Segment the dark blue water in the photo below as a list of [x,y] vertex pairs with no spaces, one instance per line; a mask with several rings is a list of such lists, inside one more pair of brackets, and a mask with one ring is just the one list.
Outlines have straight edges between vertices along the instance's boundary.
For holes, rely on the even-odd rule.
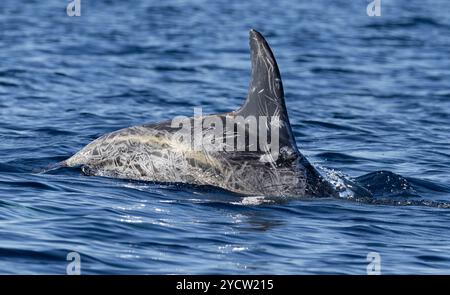
[[[331,273],[366,274],[367,252],[378,252],[381,257],[381,272],[385,274],[450,273],[450,210],[445,208],[450,202],[450,1],[382,1],[382,17],[366,16],[367,1],[206,1],[81,1],[82,17],[68,17],[65,12],[67,1],[25,1],[2,0],[0,7],[0,273],[66,273],[66,255],[73,250],[81,255],[81,273],[86,274],[114,273],[189,274],[221,273],[256,274],[268,273],[289,274]],[[314,164],[353,177],[373,173],[360,179],[377,191],[378,204],[362,200],[328,199],[314,201],[292,200],[272,203],[260,198],[246,198],[215,189],[136,182],[84,176],[79,169],[63,169],[44,174],[35,173],[38,169],[65,159],[99,135],[128,126],[193,114],[193,107],[200,106],[208,113],[231,111],[241,105],[246,95],[250,73],[248,30],[253,27],[262,32],[273,48],[282,73],[291,123],[300,149]],[[395,175],[374,173],[381,170],[391,171],[406,178],[404,190]]]

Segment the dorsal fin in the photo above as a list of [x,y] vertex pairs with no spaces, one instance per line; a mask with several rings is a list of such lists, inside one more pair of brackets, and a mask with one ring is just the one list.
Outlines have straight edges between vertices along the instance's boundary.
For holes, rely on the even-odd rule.
[[253,28],[250,32],[250,43],[252,67],[250,84],[247,98],[244,104],[240,109],[236,111],[236,115],[240,115],[244,117],[251,116],[265,116],[269,117],[278,116],[280,121],[279,139],[280,143],[280,147],[287,146],[291,147],[294,151],[298,151],[289,121],[284,99],[284,94],[280,72],[274,56],[268,44],[262,35]]

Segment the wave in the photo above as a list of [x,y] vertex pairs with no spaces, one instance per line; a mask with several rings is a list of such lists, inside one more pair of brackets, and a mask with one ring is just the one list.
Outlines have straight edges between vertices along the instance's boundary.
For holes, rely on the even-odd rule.
[[407,29],[419,27],[427,27],[444,28],[448,29],[450,27],[446,24],[441,23],[432,18],[428,17],[410,17],[399,20],[392,20],[376,23],[371,23],[364,26],[366,28],[380,29],[384,28],[391,29],[397,28],[402,29],[406,28]]
[[[422,197],[431,191],[446,194],[450,193],[450,188],[444,185],[437,184],[430,181],[412,178],[407,178],[390,171],[382,170],[373,172],[354,178],[354,179],[338,171],[318,166],[325,177],[335,188],[339,193],[341,199],[362,203],[376,205],[405,206],[421,206],[426,207],[450,209],[450,202],[445,200],[437,200],[427,199]],[[358,186],[361,186],[372,194],[372,196],[361,196],[358,192]]]

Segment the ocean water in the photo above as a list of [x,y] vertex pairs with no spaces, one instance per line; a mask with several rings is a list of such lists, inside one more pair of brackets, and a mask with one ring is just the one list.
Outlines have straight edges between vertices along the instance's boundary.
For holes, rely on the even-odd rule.
[[[376,252],[381,257],[381,274],[450,274],[450,58],[450,2],[445,0],[381,1],[381,17],[368,17],[366,11],[367,1],[256,1],[174,1],[81,1],[81,17],[68,17],[66,11],[67,0],[22,1],[4,0],[0,2],[0,274],[66,274],[68,252],[76,252],[81,256],[81,274],[367,274],[368,252]],[[240,106],[246,95],[250,73],[248,32],[251,27],[265,34],[277,58],[283,79],[289,115],[299,148],[308,159],[331,177],[357,177],[376,191],[376,201],[339,199],[269,201],[261,197],[245,197],[212,188],[150,183],[84,176],[79,169],[63,169],[37,174],[40,168],[67,158],[98,136],[123,127],[169,119],[177,115],[192,115],[194,106],[210,113],[231,111]]]

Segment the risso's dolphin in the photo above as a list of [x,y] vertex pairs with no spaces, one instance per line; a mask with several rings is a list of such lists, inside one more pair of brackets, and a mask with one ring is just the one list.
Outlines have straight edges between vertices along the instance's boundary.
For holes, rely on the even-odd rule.
[[[141,125],[119,130],[102,136],[89,144],[73,156],[60,164],[67,167],[81,166],[84,173],[90,175],[167,183],[183,183],[218,187],[244,195],[284,196],[303,197],[331,197],[339,195],[336,187],[326,180],[298,150],[291,128],[285,103],[281,76],[273,53],[262,35],[254,30],[250,30],[251,61],[252,65],[251,78],[247,99],[241,108],[232,112],[207,116],[179,117],[164,122]],[[367,191],[354,184],[359,189]]]

